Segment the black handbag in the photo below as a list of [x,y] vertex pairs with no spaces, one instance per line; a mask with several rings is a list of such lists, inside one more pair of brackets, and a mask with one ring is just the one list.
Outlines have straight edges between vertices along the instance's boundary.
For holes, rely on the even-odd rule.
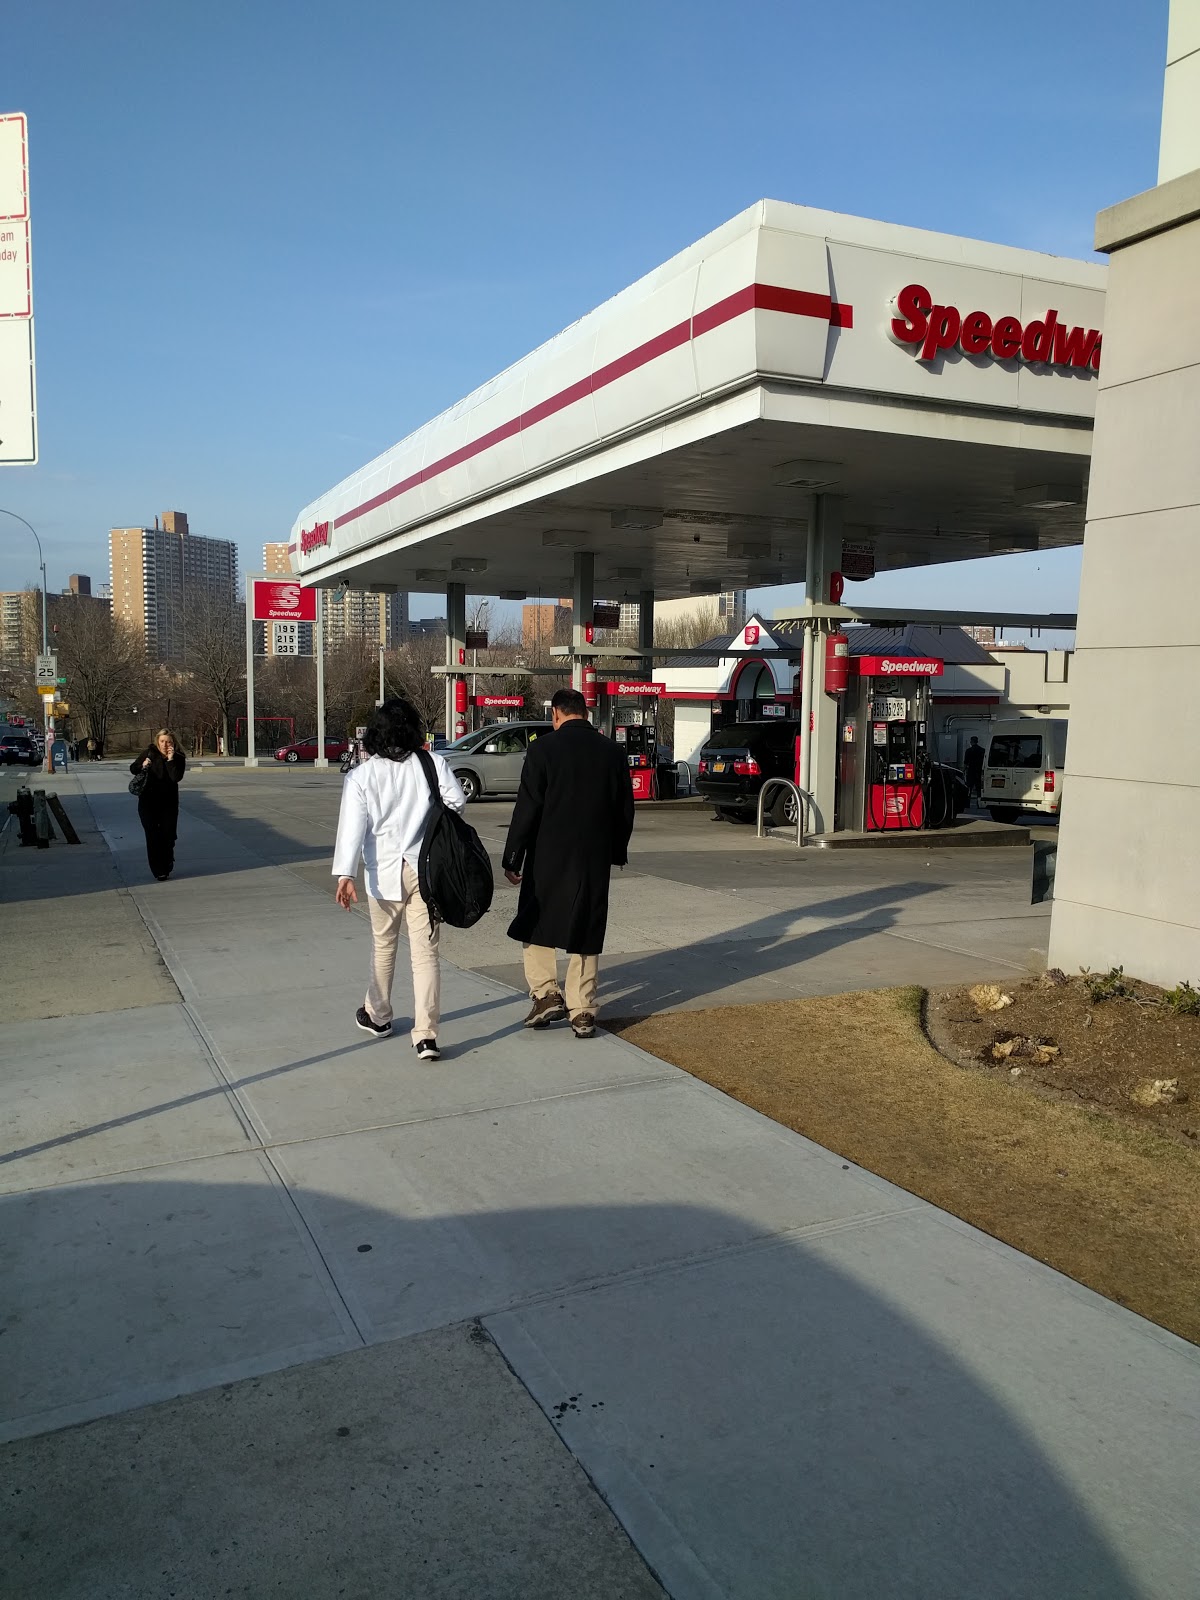
[[147,786],[149,779],[149,773],[144,768],[132,776],[129,782],[128,788],[130,795],[140,796]]

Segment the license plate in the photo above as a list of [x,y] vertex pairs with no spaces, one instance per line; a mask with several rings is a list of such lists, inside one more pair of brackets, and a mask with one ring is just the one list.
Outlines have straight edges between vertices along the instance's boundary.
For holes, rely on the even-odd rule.
[[724,772],[726,764],[724,761],[717,761],[712,764],[712,771],[716,773]]

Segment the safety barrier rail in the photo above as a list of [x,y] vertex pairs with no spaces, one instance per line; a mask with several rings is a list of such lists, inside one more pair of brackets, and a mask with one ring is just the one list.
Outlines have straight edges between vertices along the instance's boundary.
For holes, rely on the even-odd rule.
[[767,780],[760,791],[757,815],[757,838],[765,838],[764,821],[767,797],[774,790],[782,788],[791,792],[796,799],[797,821],[797,831],[796,842],[798,848],[804,845],[806,814],[815,814],[815,802],[812,796],[790,780],[785,778],[776,777]]
[[[676,781],[676,794],[684,793],[689,796],[695,792],[694,780],[690,764],[686,760],[675,761]],[[680,777],[681,770],[687,774],[687,786],[686,791],[682,791]]]

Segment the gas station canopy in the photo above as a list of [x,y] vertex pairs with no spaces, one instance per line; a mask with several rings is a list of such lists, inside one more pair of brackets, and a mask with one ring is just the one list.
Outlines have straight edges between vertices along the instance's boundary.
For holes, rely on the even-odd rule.
[[597,592],[668,597],[803,581],[812,496],[837,501],[842,539],[879,571],[1081,542],[1106,270],[1100,265],[763,200],[676,256],[306,506],[292,529],[293,563],[307,583],[436,592],[464,582],[477,594],[570,593],[575,553],[593,554]]

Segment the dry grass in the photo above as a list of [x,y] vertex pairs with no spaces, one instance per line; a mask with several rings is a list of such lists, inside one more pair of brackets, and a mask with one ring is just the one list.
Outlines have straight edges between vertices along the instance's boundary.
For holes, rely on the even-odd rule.
[[922,991],[905,989],[677,1013],[606,1025],[646,1051],[665,1059],[791,1128],[1179,1334],[1200,1344],[1200,1152],[1092,1111],[1029,1093],[1017,1082],[963,1069],[936,1052],[922,1030]]

